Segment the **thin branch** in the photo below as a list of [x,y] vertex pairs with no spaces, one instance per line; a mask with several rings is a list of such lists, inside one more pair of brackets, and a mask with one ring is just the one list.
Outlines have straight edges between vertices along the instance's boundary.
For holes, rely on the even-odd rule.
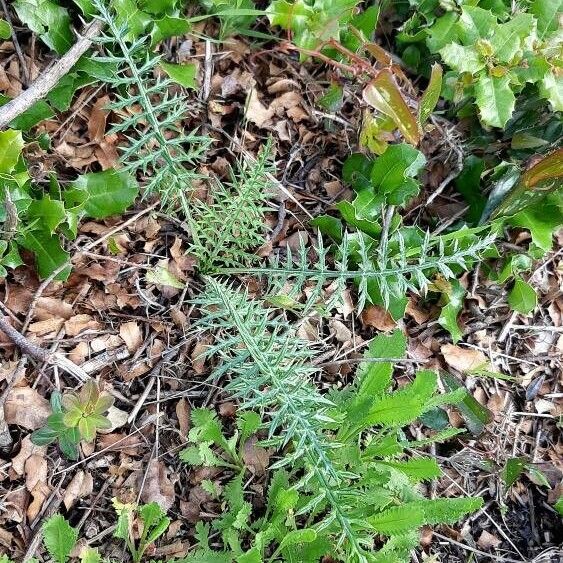
[[12,38],[12,42],[18,58],[21,64],[24,81],[24,85],[27,87],[29,84],[29,79],[30,79],[25,59],[18,40],[16,32],[13,25],[12,19],[7,6],[5,0],[1,0],[2,7],[6,20],[10,27]]
[[86,27],[83,34],[65,55],[59,60],[46,72],[42,75],[26,90],[17,97],[0,108],[0,130],[7,128],[12,121],[44,97],[56,86],[60,79],[68,73],[78,60],[90,47],[94,38],[100,34],[104,24],[100,20],[95,20]]

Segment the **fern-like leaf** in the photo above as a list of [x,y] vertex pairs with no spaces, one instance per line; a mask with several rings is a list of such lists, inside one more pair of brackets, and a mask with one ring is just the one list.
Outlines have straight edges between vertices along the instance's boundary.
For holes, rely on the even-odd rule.
[[[373,301],[372,295],[379,295],[387,307],[393,296],[404,296],[408,290],[419,293],[425,290],[430,283],[433,275],[438,274],[449,280],[455,277],[455,269],[467,270],[494,242],[493,234],[482,237],[460,230],[455,237],[448,235],[437,237],[426,236],[420,247],[408,249],[400,232],[395,233],[385,247],[385,256],[380,249],[375,249],[375,241],[361,234],[345,234],[342,241],[333,252],[336,257],[332,265],[329,260],[329,249],[323,245],[320,235],[315,249],[316,259],[314,264],[310,264],[308,249],[302,244],[295,257],[289,250],[285,262],[275,257],[270,265],[251,268],[218,268],[215,273],[226,274],[252,274],[266,279],[270,285],[269,295],[276,295],[283,292],[290,297],[297,298],[308,287],[308,298],[304,308],[309,310],[323,302],[326,308],[334,307],[342,296],[347,282],[355,282],[358,287],[358,310],[362,310],[366,303]],[[331,295],[325,299],[323,295],[323,287],[332,282]]]
[[122,150],[121,161],[124,169],[134,174],[140,174],[144,181],[145,195],[156,194],[160,196],[162,205],[167,209],[175,209],[180,205],[186,213],[189,209],[189,192],[194,181],[202,177],[193,170],[209,146],[210,140],[193,132],[187,134],[178,126],[189,105],[187,98],[180,94],[170,94],[171,80],[162,77],[157,68],[161,58],[150,52],[147,37],[130,41],[127,38],[127,25],[121,23],[104,0],[92,0],[98,18],[104,22],[109,32],[96,40],[104,46],[106,54],[96,59],[102,62],[109,62],[117,65],[117,72],[112,85],[116,87],[116,101],[108,107],[121,116],[121,122],[114,126],[110,132],[125,134],[129,145]]
[[265,205],[269,183],[269,176],[273,170],[269,161],[272,143],[269,139],[254,162],[244,160],[232,174],[230,184],[219,181],[212,182],[211,203],[195,199],[190,220],[190,229],[193,240],[189,252],[199,258],[199,270],[206,274],[221,266],[232,266],[249,265],[259,258],[251,252],[264,242],[264,213],[267,209]]

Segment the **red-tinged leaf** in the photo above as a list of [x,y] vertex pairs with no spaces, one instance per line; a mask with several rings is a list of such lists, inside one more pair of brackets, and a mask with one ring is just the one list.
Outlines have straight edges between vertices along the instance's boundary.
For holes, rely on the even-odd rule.
[[540,160],[522,174],[519,180],[493,213],[493,218],[504,216],[514,215],[541,199],[547,194],[553,192],[561,187],[561,178],[563,178],[563,149],[557,149]]
[[392,73],[389,70],[385,69],[380,72],[378,76],[367,85],[363,92],[364,100],[378,111],[391,118],[409,143],[416,145],[420,142],[420,130],[417,120],[407,105],[393,77]]

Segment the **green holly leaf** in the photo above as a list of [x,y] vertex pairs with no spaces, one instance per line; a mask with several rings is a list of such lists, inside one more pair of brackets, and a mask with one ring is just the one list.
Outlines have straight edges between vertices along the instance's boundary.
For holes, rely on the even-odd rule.
[[459,20],[457,24],[458,34],[463,45],[473,45],[480,39],[485,39],[491,37],[497,32],[498,28],[497,18],[491,11],[475,6],[464,6]]
[[73,42],[73,38],[70,26],[70,18],[67,9],[50,0],[16,0],[13,4],[15,10],[20,20],[34,32],[38,34],[45,43],[52,49],[61,54],[65,53],[71,46]]
[[427,46],[431,52],[435,53],[439,51],[448,44],[455,42],[458,38],[457,21],[458,23],[458,16],[454,11],[448,12],[441,17],[437,19],[428,32],[429,36],[426,41]]
[[72,550],[76,543],[78,535],[77,531],[66,521],[62,515],[56,514],[48,519],[42,526],[43,540],[49,554],[57,563],[65,563],[69,557]]
[[511,117],[515,106],[515,97],[510,87],[510,81],[509,76],[495,77],[481,75],[478,80],[475,86],[476,102],[480,112],[481,121],[486,125],[503,128]]
[[544,76],[540,85],[540,89],[542,96],[548,99],[553,111],[563,111],[563,77],[556,75],[552,70]]
[[196,63],[182,64],[174,64],[163,62],[159,64],[169,77],[175,82],[186,88],[197,89],[197,73],[198,67]]
[[308,20],[312,17],[314,13],[313,9],[301,0],[297,0],[291,3],[285,0],[274,0],[267,9],[266,12],[271,25],[277,25],[285,29],[290,29],[297,33],[302,30],[307,26]]
[[495,58],[499,61],[505,63],[511,62],[518,53],[521,58],[524,41],[528,36],[532,35],[535,25],[535,20],[531,14],[521,13],[513,17],[506,23],[497,26],[495,32],[490,38],[490,43],[493,48]]
[[485,67],[485,63],[477,51],[474,46],[463,46],[456,43],[451,43],[440,49],[439,52],[442,58],[447,65],[461,73],[462,72],[466,72],[472,74],[476,74]]
[[85,216],[101,219],[113,215],[119,214],[126,210],[135,200],[139,191],[137,183],[127,172],[121,172],[111,169],[101,172],[84,174],[70,184],[70,188],[65,191],[63,195],[66,204],[70,207],[74,205],[83,203]]
[[52,200],[49,195],[44,195],[41,199],[32,201],[28,209],[27,213],[30,219],[39,221],[37,223],[44,225],[49,233],[53,234],[57,228],[66,218],[66,214],[64,205],[62,201]]
[[153,23],[153,28],[151,32],[151,47],[155,46],[162,41],[171,37],[183,35],[189,32],[191,28],[191,24],[187,19],[166,15],[163,18],[155,20]]
[[[35,254],[37,261],[38,271],[41,278],[46,278],[58,268],[69,261],[70,254],[63,249],[58,236],[52,234],[45,230],[33,230],[26,232],[18,238],[18,242],[25,248],[31,251]],[[54,279],[63,281],[67,279],[71,269],[70,265],[58,274]]]
[[508,296],[508,303],[513,310],[523,314],[528,314],[534,310],[537,305],[537,295],[532,286],[518,277],[515,281],[514,285]]
[[551,33],[557,31],[559,24],[559,18],[563,10],[563,0],[532,0],[529,10],[535,17],[537,21],[537,32],[539,39],[543,40]]
[[10,130],[4,131],[0,131],[0,173],[7,174],[13,172],[19,159],[23,149],[24,143],[21,131]]

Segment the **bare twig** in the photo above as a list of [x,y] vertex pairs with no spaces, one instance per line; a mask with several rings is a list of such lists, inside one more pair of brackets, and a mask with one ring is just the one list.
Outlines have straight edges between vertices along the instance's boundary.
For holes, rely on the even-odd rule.
[[46,350],[29,341],[24,335],[11,326],[6,317],[0,315],[0,330],[25,354],[30,357],[42,362],[57,366],[77,379],[82,382],[89,380],[90,376],[80,367],[75,364],[64,356],[58,353],[50,353]]
[[22,71],[24,79],[24,85],[28,86],[30,77],[29,76],[28,70],[24,56],[18,41],[16,32],[14,28],[10,13],[6,4],[5,0],[0,0],[5,17],[11,29],[12,41],[17,56],[20,61],[22,67]]
[[103,26],[103,22],[95,20],[86,27],[82,35],[67,53],[46,72],[42,75],[26,90],[17,97],[0,108],[0,130],[8,127],[9,123],[28,109],[35,103],[45,97],[57,84],[62,77],[66,75],[79,59],[90,47],[94,38],[99,35]]

